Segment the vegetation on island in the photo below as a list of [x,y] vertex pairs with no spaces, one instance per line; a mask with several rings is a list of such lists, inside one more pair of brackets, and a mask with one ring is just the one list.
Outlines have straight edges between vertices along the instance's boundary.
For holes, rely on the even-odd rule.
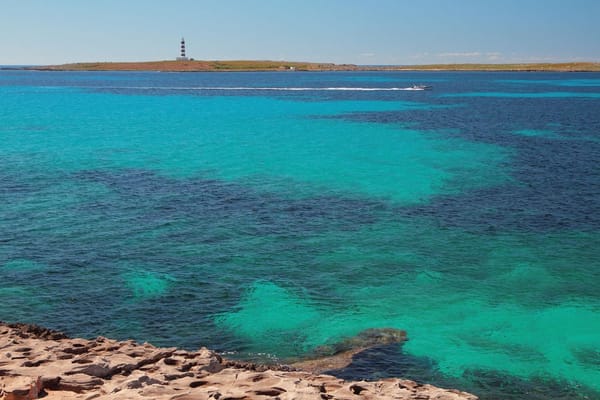
[[291,70],[306,71],[537,71],[580,72],[587,71],[594,72],[600,72],[600,63],[586,62],[560,63],[494,64],[445,64],[390,66],[362,66],[350,64],[319,63],[261,60],[231,60],[213,61],[191,60],[179,60],[177,61],[118,62],[75,63],[59,65],[31,67],[30,69],[60,71],[155,71],[178,72],[213,71],[287,71]]

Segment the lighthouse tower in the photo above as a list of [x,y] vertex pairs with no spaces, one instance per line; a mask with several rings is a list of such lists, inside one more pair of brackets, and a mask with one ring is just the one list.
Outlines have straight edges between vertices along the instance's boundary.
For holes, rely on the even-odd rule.
[[186,55],[185,41],[184,38],[182,38],[180,44],[180,56],[175,59],[178,61],[188,61],[189,59]]

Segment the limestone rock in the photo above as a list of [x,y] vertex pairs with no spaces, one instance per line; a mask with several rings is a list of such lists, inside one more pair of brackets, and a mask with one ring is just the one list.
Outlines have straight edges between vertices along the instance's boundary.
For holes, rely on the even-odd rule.
[[396,343],[400,344],[407,340],[406,331],[393,328],[372,328],[360,332],[355,336],[343,340],[334,344],[321,346],[315,349],[313,353],[301,360],[297,360],[291,363],[292,367],[308,371],[319,374],[325,372],[344,368],[350,364],[354,355],[371,347]]
[[332,345],[319,346],[314,352],[316,356],[329,356],[349,351],[354,351],[364,349],[370,347],[381,345],[397,343],[401,343],[407,340],[407,336],[405,331],[394,328],[372,328],[361,331],[357,335],[345,339]]
[[71,374],[63,376],[60,380],[58,384],[58,390],[65,391],[80,393],[86,392],[95,389],[97,389],[104,384],[104,381],[100,378],[80,373],[75,374]]
[[42,387],[41,377],[23,376],[12,376],[10,377],[0,377],[0,393],[4,392],[4,400],[26,400],[37,399]]
[[[253,400],[272,398],[285,399],[395,399],[476,400],[475,396],[454,390],[448,390],[399,379],[387,379],[376,382],[347,382],[334,377],[297,370],[293,367],[260,365],[251,363],[224,360],[221,356],[206,348],[193,352],[169,348],[164,349],[131,341],[120,342],[100,337],[93,340],[71,339],[58,332],[36,326],[21,324],[4,324],[0,322],[0,400],[36,399],[43,393],[46,400],[130,400],[241,399]],[[333,353],[330,358],[353,354],[366,346],[401,342],[407,339],[403,331],[391,329],[375,329],[366,331],[321,351]]]

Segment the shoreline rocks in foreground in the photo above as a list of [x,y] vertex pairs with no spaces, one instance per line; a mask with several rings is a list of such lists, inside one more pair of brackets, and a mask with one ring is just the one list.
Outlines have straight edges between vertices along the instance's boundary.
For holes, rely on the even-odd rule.
[[[439,388],[402,379],[388,379],[372,382],[350,382],[326,375],[319,375],[287,366],[267,366],[226,360],[213,351],[203,348],[196,351],[186,351],[174,348],[158,348],[146,343],[140,344],[133,341],[117,341],[101,337],[91,340],[76,338],[71,339],[59,332],[28,324],[9,324],[0,322],[0,400],[15,400],[43,398],[51,400],[56,399],[154,399],[158,400],[227,399],[383,399],[477,400],[476,396],[456,390]],[[384,341],[401,338],[388,330],[383,330]],[[360,340],[371,338],[375,333],[380,341],[380,333],[370,329]],[[345,355],[356,350],[343,347]]]

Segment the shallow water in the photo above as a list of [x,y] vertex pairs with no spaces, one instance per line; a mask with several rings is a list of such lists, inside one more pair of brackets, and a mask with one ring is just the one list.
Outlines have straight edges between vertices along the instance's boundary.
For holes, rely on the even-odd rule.
[[[205,345],[241,358],[286,360],[372,327],[393,327],[407,330],[407,344],[361,354],[340,376],[358,378],[399,376],[462,388],[488,399],[506,398],[509,384],[513,398],[542,398],[547,395],[594,398],[600,390],[600,235],[600,74],[498,73],[82,73],[0,71],[0,319],[38,323],[76,335],[127,338],[190,349]],[[432,91],[398,91],[415,83],[433,84]]]

